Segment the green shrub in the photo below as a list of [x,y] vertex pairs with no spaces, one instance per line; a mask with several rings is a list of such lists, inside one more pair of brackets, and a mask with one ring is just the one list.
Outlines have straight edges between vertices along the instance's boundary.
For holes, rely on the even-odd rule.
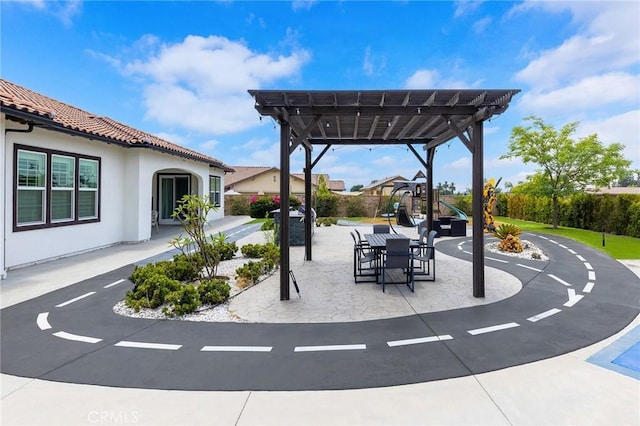
[[336,225],[337,223],[337,218],[331,217],[318,217],[316,220],[316,226],[318,227],[323,226],[327,226]]
[[267,218],[263,224],[261,226],[260,230],[263,231],[275,230],[275,223],[274,219],[268,218]]
[[199,277],[200,273],[204,266],[201,255],[190,255],[180,254],[173,257],[173,262],[168,262],[164,268],[166,275],[173,279],[180,281],[192,281]]
[[455,207],[461,210],[471,217],[472,213],[472,194],[466,195],[456,195],[451,203]]
[[165,298],[166,306],[162,307],[162,312],[167,316],[173,317],[174,316],[180,316],[194,312],[201,304],[199,293],[195,286],[191,284],[186,285],[182,285],[178,288],[168,293]]
[[230,286],[225,280],[219,279],[213,279],[209,280],[205,280],[201,281],[197,288],[200,298],[201,303],[213,305],[224,302],[230,296]]
[[229,202],[230,208],[229,206],[229,211],[231,215],[239,216],[250,215],[250,207],[249,200],[244,196],[230,196],[229,198],[225,197],[225,201]]
[[262,196],[254,200],[252,199],[249,209],[250,216],[253,218],[263,218],[267,216],[269,212],[279,208],[279,203],[276,203],[272,197],[268,196]]
[[640,200],[630,205],[628,209],[629,223],[627,230],[627,235],[633,237],[640,238]]
[[336,216],[337,212],[338,197],[333,194],[317,194],[316,199],[316,212],[318,217],[327,217]]
[[235,255],[238,250],[237,244],[235,242],[231,242],[227,241],[227,236],[219,232],[217,236],[211,236],[211,243],[214,251],[218,252],[220,261],[231,260]]
[[362,217],[366,216],[366,210],[364,200],[364,198],[360,196],[353,196],[349,197],[346,197],[344,201],[345,205],[346,213],[347,217]]
[[154,309],[163,305],[168,294],[179,290],[182,285],[179,281],[170,278],[157,269],[150,268],[145,272],[140,274],[133,290],[127,291],[125,299],[125,305],[138,311],[142,308],[149,308]]
[[251,283],[255,283],[259,281],[260,276],[266,272],[264,263],[261,261],[256,262],[250,261],[244,265],[236,269],[236,273],[239,280],[245,280]]
[[253,259],[261,258],[265,250],[264,245],[258,244],[245,244],[240,249],[243,256],[247,258],[255,258]]

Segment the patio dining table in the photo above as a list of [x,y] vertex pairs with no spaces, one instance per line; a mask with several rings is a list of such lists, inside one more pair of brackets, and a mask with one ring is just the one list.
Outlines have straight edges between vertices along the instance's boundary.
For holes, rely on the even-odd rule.
[[[386,247],[386,241],[389,239],[409,239],[409,237],[403,234],[393,233],[379,233],[375,234],[364,234],[363,237],[375,252],[375,269],[376,283],[380,277],[382,252]],[[410,240],[410,247],[418,247],[420,244],[416,241]]]

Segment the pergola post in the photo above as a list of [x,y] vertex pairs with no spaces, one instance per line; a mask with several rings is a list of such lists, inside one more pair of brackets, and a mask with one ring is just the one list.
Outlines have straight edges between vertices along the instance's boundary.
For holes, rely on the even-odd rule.
[[484,248],[483,203],[484,174],[483,165],[483,121],[475,121],[472,128],[471,140],[473,148],[472,159],[473,166],[472,177],[472,229],[473,241],[472,245],[473,249],[473,296],[478,298],[485,297],[484,268]]
[[290,284],[289,280],[290,260],[290,218],[289,213],[290,195],[290,155],[289,151],[291,135],[291,128],[289,122],[282,122],[280,136],[280,240],[280,300],[289,300],[289,288]]
[[433,193],[433,162],[435,154],[435,147],[431,148],[428,148],[426,154],[427,158],[426,179],[427,203],[427,209],[426,213],[427,221],[427,233],[433,229],[433,204],[434,200]]
[[305,179],[305,219],[304,217],[305,225],[305,259],[309,261],[312,260],[312,243],[311,245],[312,229],[313,224],[312,221],[311,185],[312,172],[311,159],[311,149],[305,147],[305,166],[304,171]]

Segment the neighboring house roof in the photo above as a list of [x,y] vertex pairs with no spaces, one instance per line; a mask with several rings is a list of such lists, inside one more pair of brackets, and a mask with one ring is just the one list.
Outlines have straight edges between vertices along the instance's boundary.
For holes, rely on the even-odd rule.
[[[343,180],[331,180],[328,174],[313,174],[312,172],[311,178],[311,182],[313,186],[318,186],[318,181],[320,176],[324,176],[325,181],[327,184],[327,188],[332,191],[345,191],[345,184]],[[304,181],[304,173],[293,173],[292,176],[295,176]]]
[[2,112],[26,122],[33,121],[39,126],[52,130],[83,136],[89,138],[131,147],[140,147],[153,149],[203,162],[228,172],[234,170],[217,159],[180,146],[118,122],[108,117],[103,117],[53,99],[0,78],[0,107]]
[[389,177],[377,180],[366,186],[360,189],[360,191],[364,191],[371,190],[375,189],[387,184],[391,184],[393,182],[398,180],[402,180],[406,181],[407,179],[399,175],[396,176],[390,177]]
[[279,171],[279,169],[275,167],[263,166],[233,166],[234,172],[226,176],[225,177],[225,188],[230,188],[234,185],[238,183],[258,176],[266,172],[273,171]]
[[[267,166],[233,166],[234,173],[230,174],[225,177],[225,189],[229,189],[239,183],[256,177],[264,173],[272,171],[279,172],[279,168]],[[334,191],[343,191],[345,187],[344,181],[340,180],[330,180],[328,175],[324,174],[325,180],[327,183],[328,189]],[[320,174],[312,174],[312,178],[311,180],[312,186],[317,186],[318,181]],[[300,173],[292,173],[291,176],[304,182],[304,174]]]
[[333,191],[345,191],[346,188],[345,183],[343,180],[330,180],[328,183],[328,188]]

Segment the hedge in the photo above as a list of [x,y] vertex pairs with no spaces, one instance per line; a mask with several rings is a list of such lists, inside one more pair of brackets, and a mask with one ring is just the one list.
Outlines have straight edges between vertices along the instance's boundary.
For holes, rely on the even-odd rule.
[[[640,195],[630,194],[622,194],[618,195],[578,193],[558,200],[558,224],[562,226],[636,237],[640,237]],[[552,220],[553,210],[551,198],[525,195],[507,195],[507,216],[512,218],[550,224]]]

